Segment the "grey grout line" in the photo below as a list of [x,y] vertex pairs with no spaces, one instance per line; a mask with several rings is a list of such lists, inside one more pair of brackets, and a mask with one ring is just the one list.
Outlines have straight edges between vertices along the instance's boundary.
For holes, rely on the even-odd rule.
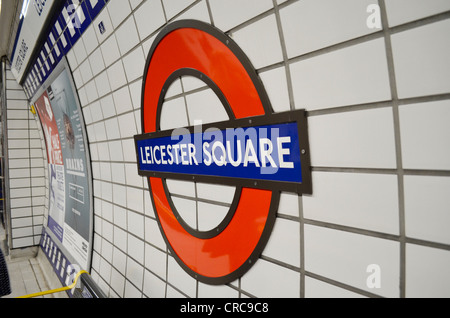
[[213,15],[212,10],[210,3],[210,0],[205,0],[206,2],[208,13],[211,23],[212,26],[215,26],[215,23]]
[[387,61],[388,65],[389,79],[392,98],[392,106],[394,125],[394,132],[396,155],[398,190],[399,230],[400,235],[399,239],[400,245],[400,297],[405,298],[406,270],[406,245],[405,241],[406,235],[405,223],[404,176],[402,156],[400,121],[397,86],[396,85],[396,77],[391,36],[391,30],[389,29],[386,5],[384,0],[379,0],[379,4],[381,11],[381,17],[384,34]]
[[362,296],[364,296],[372,298],[383,298],[383,297],[377,294],[371,293],[367,291],[335,280],[310,272],[306,271],[306,276],[310,277],[337,287],[353,292]]
[[[283,61],[283,65],[285,69],[288,91],[289,100],[290,104],[290,110],[295,110],[295,105],[294,92],[292,82],[292,78],[289,65],[289,61],[283,27],[282,28],[282,24],[279,5],[277,4],[277,0],[273,0],[274,10],[277,24],[278,32],[280,39],[280,44],[282,49]],[[299,292],[300,298],[305,298],[305,245],[304,228],[303,207],[303,203],[302,196],[298,196],[299,216],[299,247],[300,267],[299,271],[300,279]]]

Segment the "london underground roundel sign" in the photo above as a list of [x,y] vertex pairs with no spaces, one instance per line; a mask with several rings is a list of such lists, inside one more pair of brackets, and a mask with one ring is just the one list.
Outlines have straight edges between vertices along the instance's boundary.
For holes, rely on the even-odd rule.
[[[263,85],[247,57],[232,39],[211,25],[195,20],[181,20],[166,26],[156,38],[149,53],[143,79],[142,100],[142,135],[135,136],[135,141],[139,175],[147,176],[154,209],[161,232],[172,254],[185,271],[197,279],[208,284],[225,284],[242,276],[257,260],[266,245],[274,224],[281,191],[311,194],[311,183],[306,115],[303,110],[274,114]],[[185,127],[183,136],[177,130],[161,131],[160,126],[161,111],[167,90],[173,82],[183,76],[192,76],[199,79],[215,92],[228,113],[229,121],[199,126]],[[236,186],[235,196],[226,216],[218,226],[208,231],[200,231],[189,226],[180,216],[172,201],[165,179],[176,179]]]

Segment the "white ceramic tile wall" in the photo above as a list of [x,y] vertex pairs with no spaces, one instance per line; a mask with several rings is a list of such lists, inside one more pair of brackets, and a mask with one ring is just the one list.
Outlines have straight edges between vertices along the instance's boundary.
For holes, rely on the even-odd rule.
[[342,49],[307,58],[291,64],[292,84],[294,88],[294,96],[296,107],[311,110],[336,107],[347,105],[354,105],[386,100],[390,98],[388,74],[385,45],[383,39],[375,39],[356,45],[352,45]]
[[[305,218],[319,221],[392,234],[399,234],[398,199],[398,189],[396,176],[387,174],[350,173],[344,172],[321,172],[317,171],[312,174],[314,189],[314,195],[303,197],[303,214]],[[340,185],[346,185],[344,188]]]
[[444,297],[450,293],[448,282],[450,278],[450,274],[448,270],[450,263],[450,254],[445,250],[412,244],[407,244],[406,247],[406,297],[439,298]]
[[380,267],[380,287],[376,289],[376,294],[386,297],[400,297],[399,285],[400,269],[400,246],[399,242],[333,229],[317,226],[309,225],[305,225],[305,270],[357,288],[370,292],[374,292],[366,282],[369,278],[368,271],[370,265],[375,264]]
[[45,200],[47,194],[46,181],[46,173],[42,143],[42,133],[34,116],[29,109],[27,99],[23,90],[16,82],[8,66],[7,67],[5,83],[6,87],[6,115],[8,132],[5,141],[7,145],[7,159],[4,163],[9,175],[9,184],[5,184],[4,196],[9,191],[9,207],[6,211],[9,215],[10,238],[9,248],[14,250],[39,244],[44,220]]
[[412,29],[397,33],[392,35],[392,43],[397,84],[398,94],[399,98],[403,98],[448,93],[449,88],[447,83],[450,81],[450,59],[446,53],[450,44],[450,40],[447,35],[450,31],[450,20],[447,19]]
[[448,212],[450,207],[450,200],[448,195],[450,188],[450,179],[442,176],[405,176],[405,211],[406,233],[408,237],[416,238],[446,244],[450,244],[450,233],[446,230],[446,225],[449,221],[450,215]]
[[339,1],[327,0],[318,1],[310,0],[306,0],[297,2],[280,10],[282,25],[286,42],[286,50],[290,58],[359,37],[377,31],[367,27],[366,24],[367,15],[362,14],[366,12],[368,6],[378,2],[373,0],[364,0],[360,1],[348,0]]
[[425,2],[418,0],[385,0],[387,11],[389,26],[395,26],[423,18],[424,18],[450,10],[450,3],[445,0],[432,0]]
[[[418,0],[345,0],[341,1],[285,0],[111,0],[68,55],[86,122],[93,168],[95,228],[92,275],[110,297],[415,297],[449,297],[450,238],[445,225],[449,223],[450,153],[448,149],[450,109],[450,41],[450,7],[447,0],[422,1]],[[312,169],[313,195],[300,197],[291,193],[282,193],[273,233],[258,262],[241,278],[224,286],[211,286],[200,283],[185,273],[170,254],[160,233],[145,180],[137,175],[133,135],[140,132],[140,98],[145,59],[156,35],[166,23],[186,18],[210,22],[235,40],[254,64],[265,86],[275,112],[305,108],[308,113]],[[226,114],[212,92],[187,77],[175,84],[167,94],[161,117],[162,129],[182,127],[200,119],[210,122],[227,119]],[[167,183],[179,212],[195,226],[211,227],[218,219],[195,221],[207,211],[222,215],[232,201],[235,188],[176,181]],[[29,135],[20,128],[33,122],[25,119],[24,105],[11,100],[11,119],[10,139],[26,141]],[[10,180],[15,196],[28,195],[30,159],[11,161],[11,168],[24,177]],[[21,216],[15,232],[25,236],[30,218],[25,208],[17,206],[16,214]],[[382,28],[370,28],[367,23],[369,4],[380,13]],[[33,169],[33,184],[44,189],[45,167],[39,167],[39,172]],[[22,157],[20,146],[10,148],[12,155]],[[102,35],[95,26],[104,22],[107,31]],[[215,108],[213,113],[205,112],[206,106]]]
[[447,145],[446,141],[450,136],[450,128],[447,121],[450,117],[450,100],[440,101],[412,104],[408,104],[400,107],[400,121],[402,144],[402,151],[403,167],[409,169],[450,170],[450,149]]

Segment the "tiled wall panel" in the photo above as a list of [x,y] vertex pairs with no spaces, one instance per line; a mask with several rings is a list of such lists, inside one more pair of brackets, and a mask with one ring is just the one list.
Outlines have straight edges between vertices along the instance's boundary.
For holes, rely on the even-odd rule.
[[447,19],[412,29],[393,34],[392,41],[396,81],[399,98],[404,98],[449,93],[450,89],[447,84],[450,80],[450,60],[447,53],[450,45],[450,39],[447,35],[450,31],[450,21]]
[[336,167],[395,168],[396,164],[394,129],[392,114],[392,110],[388,108],[382,108],[378,109],[369,109],[362,111],[341,112],[311,117],[309,122],[311,149],[311,161],[313,166]]
[[450,101],[446,100],[444,101],[430,102],[404,105],[400,107],[400,128],[402,140],[402,156],[404,168],[411,169],[450,170],[450,149],[447,145],[446,141],[450,136],[450,128],[447,123],[450,118]]
[[399,234],[398,201],[398,192],[397,179],[394,175],[336,172],[319,172],[313,172],[314,195],[303,198],[303,216],[308,219],[347,226],[361,229],[365,229],[384,233]]
[[305,270],[319,275],[370,292],[374,292],[366,282],[369,278],[368,271],[373,263],[380,267],[380,286],[376,291],[377,294],[385,297],[399,297],[400,259],[400,252],[399,243],[394,241],[331,229],[318,226],[305,225]]
[[387,9],[387,15],[389,23],[389,26],[395,26],[406,23],[425,18],[450,10],[450,3],[445,0],[433,0],[426,2],[419,0],[385,0],[386,5]]
[[406,249],[406,297],[419,298],[443,298],[450,293],[449,286],[446,282],[450,279],[448,269],[450,265],[450,254],[445,250],[412,244],[407,244]]
[[[446,225],[449,221],[450,215],[448,211],[450,207],[450,202],[448,194],[450,190],[450,179],[442,176],[405,176],[405,211],[406,233],[408,237],[443,243],[448,245],[450,242],[450,233],[446,230]],[[429,207],[433,204],[433,208]]]
[[371,0],[356,1],[350,0],[337,1],[329,0],[318,1],[310,0],[299,1],[281,9],[280,13],[288,57],[292,58],[333,45],[353,39],[375,32],[376,30],[368,28],[366,24],[367,15],[363,14],[367,9],[369,5],[378,3],[377,1]]
[[310,110],[369,103],[386,100],[390,97],[387,63],[384,43],[381,38],[363,43],[309,58],[291,64],[292,83],[296,108],[304,108]]
[[[450,46],[449,38],[450,14],[448,1],[388,0],[299,1],[295,0],[109,0],[67,55],[83,110],[92,158],[95,224],[92,276],[110,297],[412,297],[417,296],[450,297],[448,272],[450,240],[445,227],[449,220],[449,205],[450,155],[447,144],[449,138]],[[223,286],[211,286],[198,282],[182,270],[170,253],[160,233],[145,179],[138,177],[133,136],[141,132],[140,97],[145,61],[155,37],[167,23],[182,19],[197,19],[214,25],[235,40],[252,62],[267,90],[274,112],[305,108],[308,115],[312,169],[313,195],[282,194],[273,233],[259,260],[242,278]],[[162,113],[161,128],[166,129],[189,125],[200,119],[211,122],[228,119],[214,94],[191,79],[185,78],[173,85],[167,94]],[[235,188],[189,182],[169,181],[168,186],[177,209],[194,226],[211,227],[229,207]],[[14,107],[11,135],[16,139],[27,138],[20,126],[29,125],[22,108]],[[24,177],[34,162],[27,159],[11,163]],[[26,177],[10,181],[18,189],[31,187]],[[45,168],[39,165],[36,184],[41,190]],[[29,216],[23,206],[16,210],[24,219]],[[21,147],[11,148],[13,156],[21,156]],[[16,233],[24,233],[28,225],[17,228]],[[375,27],[368,23],[369,18],[378,23]]]
[[6,73],[6,123],[8,131],[5,140],[7,152],[7,161],[5,161],[5,169],[8,169],[9,183],[5,184],[9,193],[9,206],[7,210],[10,230],[9,248],[14,250],[39,244],[44,218],[45,208],[46,186],[44,170],[44,155],[41,140],[42,136],[35,117],[30,111],[28,101],[24,91],[21,86],[17,84],[8,66]]

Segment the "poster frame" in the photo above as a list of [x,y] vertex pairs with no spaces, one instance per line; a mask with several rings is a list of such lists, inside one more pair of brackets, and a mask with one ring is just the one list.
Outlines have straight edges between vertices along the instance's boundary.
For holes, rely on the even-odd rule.
[[[48,226],[49,211],[45,211],[45,216],[46,224],[43,224],[43,233],[46,232],[52,239],[68,260],[73,264],[79,265],[81,269],[89,271],[92,265],[93,251],[94,227],[94,212],[93,207],[94,205],[92,167],[92,163],[90,154],[89,141],[86,128],[83,111],[79,97],[78,91],[75,85],[72,72],[66,57],[64,56],[46,80],[30,99],[30,105],[34,105],[38,99],[42,96],[58,77],[65,71],[67,72],[69,81],[74,97],[79,116],[81,131],[83,138],[86,160],[86,176],[88,188],[89,206],[89,222],[87,256],[86,264],[79,264],[77,259],[72,254],[57,237],[51,230],[47,230]],[[38,114],[36,114],[36,120],[37,120],[41,130],[43,132],[42,122]],[[48,154],[46,141],[44,139],[45,147],[44,151]],[[48,179],[48,166],[46,178]],[[45,163],[48,165],[48,157]]]

